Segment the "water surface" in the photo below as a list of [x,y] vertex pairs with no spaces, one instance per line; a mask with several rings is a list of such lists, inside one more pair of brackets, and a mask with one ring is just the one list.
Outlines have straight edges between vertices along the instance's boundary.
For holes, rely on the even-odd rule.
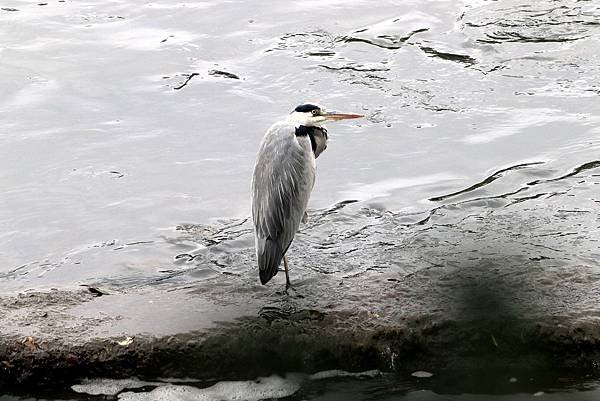
[[[161,271],[172,269],[175,255],[199,248],[199,244],[171,241],[181,223],[215,224],[219,220],[249,216],[249,183],[255,154],[264,131],[299,103],[312,99],[332,108],[365,113],[366,120],[330,126],[332,142],[318,164],[318,177],[309,208],[326,208],[341,201],[358,200],[364,206],[406,214],[427,212],[447,202],[512,192],[531,182],[557,178],[585,165],[584,174],[597,172],[600,127],[598,48],[600,7],[594,2],[450,1],[380,2],[376,8],[363,1],[323,2],[163,2],[109,1],[104,3],[61,1],[43,3],[9,0],[0,12],[0,46],[1,98],[0,175],[1,201],[0,284],[3,291],[75,285],[112,279],[123,284],[161,278]],[[598,193],[590,186],[582,196],[598,200]]]

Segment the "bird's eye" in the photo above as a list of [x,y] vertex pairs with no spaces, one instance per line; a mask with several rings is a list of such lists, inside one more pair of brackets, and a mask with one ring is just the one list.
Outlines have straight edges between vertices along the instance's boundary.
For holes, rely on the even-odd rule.
[[313,116],[317,116],[319,114],[319,110],[317,109],[313,109],[315,110],[311,110],[313,111],[311,112]]

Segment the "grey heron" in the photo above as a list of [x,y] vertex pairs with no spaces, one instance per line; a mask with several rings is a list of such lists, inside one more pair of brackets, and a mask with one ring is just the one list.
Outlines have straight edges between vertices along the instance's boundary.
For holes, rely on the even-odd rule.
[[334,112],[313,104],[302,104],[295,108],[286,119],[271,126],[263,138],[257,157],[252,180],[252,213],[255,232],[255,241],[260,280],[263,285],[276,275],[283,258],[286,280],[286,290],[290,287],[290,283],[286,253],[299,227],[301,221],[306,221],[306,209],[315,180],[316,158],[326,149],[328,137],[324,123],[329,122],[364,117],[359,114]]

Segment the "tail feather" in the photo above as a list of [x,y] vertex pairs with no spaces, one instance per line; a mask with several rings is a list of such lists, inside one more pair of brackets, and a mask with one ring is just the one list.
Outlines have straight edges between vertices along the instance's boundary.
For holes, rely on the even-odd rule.
[[262,247],[257,247],[257,255],[259,270],[259,276],[262,285],[266,284],[270,279],[276,275],[284,253],[277,241],[272,240],[271,238],[267,238],[262,245]]

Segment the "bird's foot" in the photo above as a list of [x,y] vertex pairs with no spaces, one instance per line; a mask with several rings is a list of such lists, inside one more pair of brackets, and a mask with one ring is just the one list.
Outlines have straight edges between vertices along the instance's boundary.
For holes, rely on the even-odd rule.
[[277,291],[274,293],[280,296],[286,296],[290,298],[296,298],[301,299],[305,298],[305,296],[299,293],[294,287],[291,286],[282,291]]
[[295,298],[299,298],[301,299],[305,297],[297,291],[291,284],[292,283],[286,283],[286,288],[284,292],[286,295]]

